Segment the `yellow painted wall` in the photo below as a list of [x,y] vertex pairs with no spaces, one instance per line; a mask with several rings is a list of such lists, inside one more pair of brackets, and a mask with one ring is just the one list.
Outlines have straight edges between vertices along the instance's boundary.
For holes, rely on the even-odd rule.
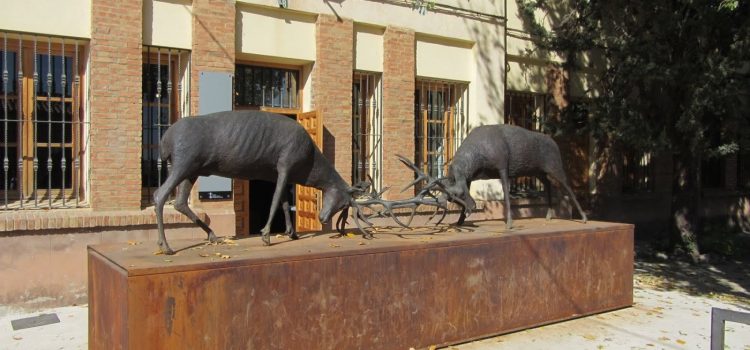
[[189,0],[172,0],[168,1],[156,0],[144,0],[143,5],[143,44],[166,47],[185,49],[191,49],[192,43],[192,2]]
[[284,58],[307,61],[314,61],[316,53],[315,36],[315,15],[258,6],[239,5],[237,16],[237,49],[240,53]]
[[379,72],[383,72],[383,37],[384,29],[380,27],[361,25],[355,25],[355,69],[368,71]]
[[73,37],[84,38],[91,38],[91,0],[32,0],[14,1],[3,0],[0,4],[0,30],[4,30]]
[[451,41],[443,38],[420,36],[416,42],[416,72],[417,76],[469,82],[473,79],[474,75],[472,69],[474,59],[472,49],[473,43]]

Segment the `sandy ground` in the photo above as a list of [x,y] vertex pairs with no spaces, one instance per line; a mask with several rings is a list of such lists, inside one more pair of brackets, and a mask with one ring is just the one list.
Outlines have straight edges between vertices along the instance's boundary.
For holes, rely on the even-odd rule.
[[[465,350],[511,349],[709,349],[711,311],[713,307],[750,312],[750,265],[740,262],[724,262],[720,264],[695,266],[684,263],[649,262],[639,261],[636,265],[634,300],[633,307],[522,331],[468,343],[455,345],[447,348]],[[83,305],[57,308],[30,314],[8,314],[0,319],[0,349],[87,349],[88,306]],[[727,323],[725,337],[726,349],[750,350],[750,325]],[[11,325],[12,320],[34,316],[43,313],[57,313],[60,323],[14,331]]]

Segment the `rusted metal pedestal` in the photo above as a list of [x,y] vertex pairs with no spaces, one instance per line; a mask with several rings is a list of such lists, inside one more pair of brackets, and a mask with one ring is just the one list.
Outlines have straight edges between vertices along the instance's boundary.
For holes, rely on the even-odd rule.
[[580,223],[561,220],[516,220],[516,228],[506,232],[503,222],[481,222],[459,230],[445,226],[407,231],[392,229],[375,233],[376,239],[366,241],[359,236],[332,239],[333,233],[308,235],[297,241],[275,238],[273,247],[263,247],[258,236],[222,245],[207,245],[198,241],[170,241],[174,249],[181,249],[176,256],[154,255],[155,242],[90,246],[89,251],[89,346],[93,349],[409,349],[456,343],[632,305],[633,245],[633,225],[598,222]]

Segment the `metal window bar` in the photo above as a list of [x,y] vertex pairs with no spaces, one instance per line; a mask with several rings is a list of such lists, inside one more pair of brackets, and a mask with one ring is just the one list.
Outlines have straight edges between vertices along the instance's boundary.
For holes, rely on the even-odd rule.
[[[508,92],[506,95],[505,113],[506,119],[506,123],[522,127],[526,129],[540,132],[548,111],[548,96],[543,94],[539,94],[520,92]],[[510,196],[515,198],[520,197],[532,198],[544,196],[547,190],[544,186],[541,180],[535,177],[516,177],[510,179]]]
[[294,109],[298,108],[298,81],[299,73],[297,70],[271,67],[266,67],[251,65],[237,64],[235,70],[235,105],[238,107],[264,107],[285,108]]
[[369,181],[368,176],[372,181],[372,186],[379,191],[382,187],[382,108],[382,85],[381,74],[361,71],[354,71],[352,94],[353,98],[352,125],[352,184],[361,181]]
[[468,83],[431,79],[418,79],[415,89],[415,156],[418,166],[432,176],[438,177],[446,175],[448,167],[458,145],[467,132],[468,102]]
[[[3,76],[2,101],[3,106],[2,137],[3,167],[2,210],[71,208],[82,206],[83,176],[81,169],[81,157],[85,152],[84,132],[86,122],[81,119],[82,95],[78,65],[81,45],[78,41],[64,38],[47,36],[41,37],[31,34],[2,32],[2,72]],[[45,158],[45,171],[39,169],[39,160]],[[45,78],[44,82],[40,84],[40,77]],[[68,164],[72,159],[73,167]]]
[[[187,97],[183,92],[182,80],[189,81],[189,51],[155,46],[145,46],[143,56],[142,97],[143,101],[142,124],[142,202],[147,205],[153,201],[152,197],[155,190],[166,180],[171,164],[167,163],[161,158],[160,145],[161,138],[172,123],[184,115],[184,108]],[[186,64],[183,71],[183,60]],[[176,83],[177,89],[173,89]]]

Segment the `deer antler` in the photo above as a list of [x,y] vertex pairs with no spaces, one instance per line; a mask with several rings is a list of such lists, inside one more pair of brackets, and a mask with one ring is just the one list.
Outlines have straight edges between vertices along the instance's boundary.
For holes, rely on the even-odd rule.
[[[398,200],[385,200],[381,197],[389,188],[378,191],[371,187],[371,182],[363,181],[352,187],[352,192],[359,195],[353,196],[350,205],[353,211],[354,222],[365,238],[372,238],[372,234],[366,231],[363,226],[367,228],[372,227],[371,219],[389,217],[401,227],[408,228],[412,222],[420,205],[435,206],[435,212],[428,218],[428,222],[432,220],[442,208],[442,214],[437,223],[441,223],[445,217],[448,209],[447,204],[448,199],[454,200],[460,204],[464,202],[452,197],[443,183],[443,178],[436,179],[424,173],[404,156],[397,155],[398,159],[417,174],[417,178],[401,190],[402,192],[421,182],[427,183],[413,198]],[[404,221],[398,217],[395,211],[399,209],[410,209],[408,220]],[[342,236],[346,221],[346,216],[341,216],[337,225],[337,229]],[[367,215],[364,211],[365,207],[374,213]],[[440,198],[433,192],[439,192],[445,195]]]

